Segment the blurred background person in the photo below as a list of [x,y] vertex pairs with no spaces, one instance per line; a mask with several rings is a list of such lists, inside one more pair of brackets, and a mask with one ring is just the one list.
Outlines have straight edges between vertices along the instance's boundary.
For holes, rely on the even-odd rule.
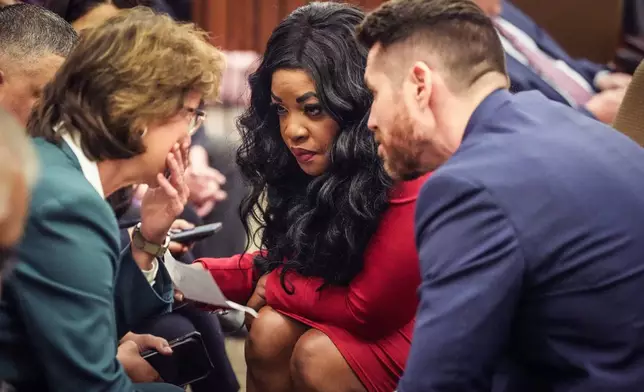
[[78,36],[72,27],[57,15],[42,8],[25,5],[14,5],[0,8],[0,106],[16,117],[21,124],[26,125],[28,117],[34,104],[39,98],[46,83],[50,81],[55,73],[76,44]]
[[[242,109],[247,106],[250,95],[247,78],[259,62],[258,54],[251,51],[225,51],[227,65],[222,81],[222,90],[219,104],[209,109],[209,120],[206,125],[207,133],[199,144],[203,148],[200,152],[195,146],[191,151],[191,160],[193,167],[188,173],[188,184],[199,182],[199,177],[191,175],[208,171],[215,181],[219,177],[219,190],[216,183],[201,182],[201,187],[191,186],[191,192],[195,192],[192,200],[196,205],[200,205],[204,222],[223,222],[225,230],[196,244],[193,252],[196,257],[223,257],[242,252],[246,249],[247,240],[246,233],[238,212],[243,198],[250,193],[235,159],[235,153],[240,144],[235,122],[229,119],[240,114]],[[204,195],[198,196],[199,189],[203,189]],[[206,168],[217,168],[218,173]],[[198,203],[198,198],[204,201]],[[219,192],[224,190],[225,194]]]
[[585,59],[574,59],[544,30],[518,8],[508,1],[500,0],[474,0],[492,19],[499,33],[506,55],[507,66],[511,84],[510,90],[514,92],[537,90],[549,98],[573,107],[609,125],[614,119],[627,87],[631,79],[631,75],[611,72],[606,65],[597,64]]
[[9,113],[0,108],[0,159],[3,163],[0,167],[0,278],[5,278],[6,268],[12,257],[13,247],[21,238],[27,214],[31,188],[37,178],[38,170],[38,163],[36,155],[30,140],[26,135],[25,131]]

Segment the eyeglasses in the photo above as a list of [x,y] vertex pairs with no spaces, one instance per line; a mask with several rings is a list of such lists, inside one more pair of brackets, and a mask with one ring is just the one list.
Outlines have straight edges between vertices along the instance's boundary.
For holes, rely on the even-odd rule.
[[185,107],[183,108],[191,115],[188,132],[192,136],[199,129],[204,122],[206,118],[206,112],[201,109],[196,109]]

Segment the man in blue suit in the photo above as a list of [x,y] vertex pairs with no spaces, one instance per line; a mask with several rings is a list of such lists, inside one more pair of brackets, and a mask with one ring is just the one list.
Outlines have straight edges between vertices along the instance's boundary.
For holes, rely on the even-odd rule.
[[524,383],[509,391],[540,391],[575,392],[599,391],[624,392],[644,391],[644,198],[644,150],[625,136],[595,120],[535,92],[509,93],[503,48],[492,21],[470,0],[401,0],[386,3],[366,17],[357,34],[370,50],[364,79],[375,94],[369,122],[388,172],[396,179],[409,179],[433,170],[417,201],[416,234],[422,280],[419,290],[420,301],[409,359],[398,392],[490,391],[496,370],[507,361],[511,368],[510,387],[519,373]]
[[606,123],[612,123],[623,97],[626,87],[631,79],[630,75],[610,72],[607,67],[584,59],[574,59],[544,30],[514,5],[507,1],[497,0],[474,0],[494,21],[506,54],[507,64],[507,71],[511,81],[510,90],[514,92],[538,90],[551,99],[571,106]]

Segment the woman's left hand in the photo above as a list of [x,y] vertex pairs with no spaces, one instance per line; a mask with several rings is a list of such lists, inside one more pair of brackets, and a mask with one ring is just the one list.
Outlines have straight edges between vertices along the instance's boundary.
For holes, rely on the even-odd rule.
[[[179,257],[190,250],[192,244],[187,245],[177,242],[171,241],[169,244],[168,249],[174,257]],[[193,224],[182,219],[176,219],[169,230],[173,231],[174,230],[179,231],[188,230],[194,228]]]
[[[265,286],[268,274],[264,274],[258,281],[256,285],[255,289],[248,302],[247,306],[253,309],[258,312],[263,307],[267,305],[266,299]],[[245,319],[245,323],[248,329],[250,330],[254,318],[246,313]]]
[[157,175],[158,186],[154,188],[148,188],[141,202],[141,232],[144,238],[153,243],[163,243],[171,226],[178,215],[182,213],[189,196],[189,190],[184,181],[185,166],[187,153],[187,146],[185,142],[181,144],[176,144],[166,158],[166,165],[169,170],[170,176],[167,180],[162,172]]

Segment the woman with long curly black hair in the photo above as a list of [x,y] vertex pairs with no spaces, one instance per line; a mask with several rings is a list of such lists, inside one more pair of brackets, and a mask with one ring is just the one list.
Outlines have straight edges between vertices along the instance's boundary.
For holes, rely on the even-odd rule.
[[209,269],[229,299],[244,303],[260,311],[260,317],[253,322],[246,350],[249,391],[392,391],[401,375],[408,352],[417,300],[415,292],[419,279],[413,229],[413,217],[416,195],[424,179],[396,184],[388,177],[378,156],[376,143],[367,125],[372,97],[363,81],[367,52],[354,38],[354,30],[364,17],[363,11],[351,6],[328,2],[310,4],[294,11],[273,31],[257,71],[250,76],[251,105],[239,120],[242,142],[237,159],[243,173],[250,183],[252,190],[240,209],[248,230],[253,219],[261,228],[261,252],[224,259],[201,259],[200,263]]

